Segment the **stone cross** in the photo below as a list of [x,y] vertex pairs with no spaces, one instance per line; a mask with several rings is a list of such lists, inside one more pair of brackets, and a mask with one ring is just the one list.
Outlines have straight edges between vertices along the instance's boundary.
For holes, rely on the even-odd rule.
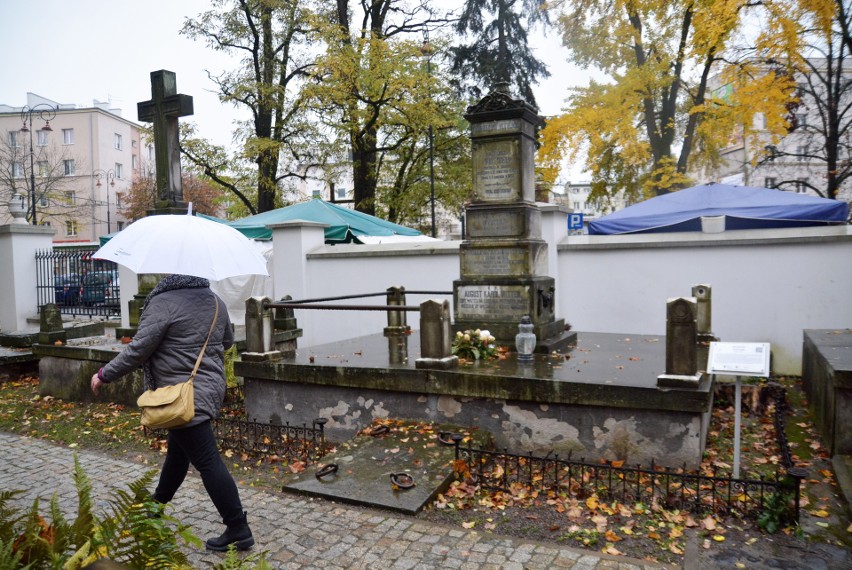
[[137,103],[138,120],[153,123],[156,166],[156,174],[158,198],[156,209],[180,207],[183,202],[180,165],[180,155],[178,117],[193,115],[193,99],[189,95],[177,94],[175,73],[165,70],[151,71],[152,100]]

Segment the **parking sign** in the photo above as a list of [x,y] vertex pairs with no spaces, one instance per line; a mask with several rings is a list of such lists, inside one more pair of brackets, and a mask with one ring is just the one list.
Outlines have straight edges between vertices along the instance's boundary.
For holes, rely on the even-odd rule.
[[570,213],[568,216],[568,230],[577,230],[583,228],[583,213]]

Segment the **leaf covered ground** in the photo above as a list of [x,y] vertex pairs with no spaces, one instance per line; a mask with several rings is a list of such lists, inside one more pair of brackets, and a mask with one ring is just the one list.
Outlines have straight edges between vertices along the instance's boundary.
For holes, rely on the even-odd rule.
[[[507,491],[488,491],[469,481],[459,480],[417,518],[484,532],[558,543],[618,555],[680,564],[688,548],[697,549],[697,556],[712,557],[729,548],[757,548],[772,544],[798,548],[817,543],[848,549],[852,532],[827,453],[814,429],[798,379],[780,379],[787,389],[790,409],[785,421],[795,464],[808,470],[808,477],[804,480],[800,524],[786,524],[770,535],[753,520],[664,509],[655,504],[627,504],[603,500],[596,495],[581,498],[551,493],[537,493],[518,485]],[[38,395],[38,378],[26,375],[0,383],[0,431],[25,435],[73,447],[95,450],[155,465],[162,460],[165,442],[147,435],[139,425],[138,411],[114,404],[99,403],[81,404]],[[743,420],[742,469],[751,476],[771,476],[781,461],[772,419],[773,406],[759,400],[757,389],[746,389]],[[255,486],[271,492],[280,492],[282,473],[302,471],[306,465],[276,457],[256,457],[226,448],[223,453],[240,486]],[[730,469],[733,456],[733,389],[718,388],[702,470]]]

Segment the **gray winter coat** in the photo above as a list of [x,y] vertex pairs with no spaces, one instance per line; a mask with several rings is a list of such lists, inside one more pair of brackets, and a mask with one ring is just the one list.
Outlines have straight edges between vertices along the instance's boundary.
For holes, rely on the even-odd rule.
[[195,417],[182,427],[189,427],[218,417],[223,402],[226,386],[223,351],[233,345],[233,335],[227,310],[223,302],[208,288],[191,288],[166,291],[153,297],[141,316],[138,330],[132,341],[103,369],[103,381],[108,382],[114,381],[140,367],[147,360],[157,387],[176,384],[187,380],[209,331],[215,311],[214,299],[219,305],[217,323],[212,333],[194,382]]

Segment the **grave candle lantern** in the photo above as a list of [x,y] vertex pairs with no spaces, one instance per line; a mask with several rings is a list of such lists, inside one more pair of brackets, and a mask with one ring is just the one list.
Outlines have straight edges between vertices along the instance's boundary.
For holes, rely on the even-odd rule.
[[536,336],[533,331],[534,326],[531,321],[529,315],[524,315],[519,325],[519,331],[515,337],[515,343],[519,361],[531,361],[533,358],[533,354],[536,344]]

